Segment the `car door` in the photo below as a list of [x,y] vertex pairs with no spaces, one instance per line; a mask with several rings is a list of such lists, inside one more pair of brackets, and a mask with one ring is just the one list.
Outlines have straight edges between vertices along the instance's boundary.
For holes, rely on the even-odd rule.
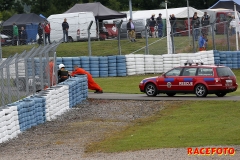
[[181,76],[178,77],[178,82],[179,88],[178,86],[179,91],[188,91],[186,92],[193,91],[194,89],[194,85],[196,81],[196,75],[197,67],[186,67],[182,69],[184,70],[183,71],[181,75]]
[[162,78],[159,78],[157,83],[160,90],[165,91],[177,91],[178,89],[178,77],[179,77],[182,70],[182,67],[176,67],[178,68],[173,68],[173,69],[167,72],[162,76],[160,77]]

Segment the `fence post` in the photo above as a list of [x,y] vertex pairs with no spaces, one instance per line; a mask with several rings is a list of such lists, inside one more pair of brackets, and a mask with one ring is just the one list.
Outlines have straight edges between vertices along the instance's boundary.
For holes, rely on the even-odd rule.
[[1,35],[0,37],[0,63],[2,60],[2,48],[1,39]]
[[217,17],[214,21],[214,22],[211,23],[212,36],[213,48],[215,50],[216,50],[215,39],[215,33],[214,26],[218,18]]
[[229,34],[229,26],[232,19],[231,17],[229,20],[228,18],[227,25],[227,29],[226,27],[227,35],[227,41],[228,51],[230,51],[230,47]]
[[175,52],[174,38],[174,34],[176,33],[173,33],[173,28],[176,22],[177,21],[173,21],[172,25],[171,26],[171,34],[172,48],[172,54],[176,53]]
[[90,33],[91,35],[90,30],[93,23],[93,21],[91,21],[88,27],[88,47],[89,55],[90,57],[92,53],[91,52],[91,40]]
[[148,31],[149,22],[148,22],[145,27],[145,34],[146,44],[145,51],[145,55],[148,55],[149,54],[149,50],[148,45],[149,47],[148,40],[148,34],[149,36]]
[[193,23],[192,27],[192,31],[193,45],[193,53],[195,53],[196,52],[195,45],[194,30],[195,30],[194,25]]
[[123,21],[122,19],[118,25],[117,23],[118,35],[118,45],[119,55],[121,55],[121,51],[120,38],[120,29],[123,22]]

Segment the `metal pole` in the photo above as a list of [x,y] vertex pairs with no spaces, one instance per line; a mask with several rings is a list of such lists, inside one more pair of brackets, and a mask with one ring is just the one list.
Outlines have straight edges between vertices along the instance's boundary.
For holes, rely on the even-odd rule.
[[99,20],[97,19],[98,32],[98,33],[97,37],[99,41],[99,36],[100,32],[99,34],[100,30],[99,25]]
[[2,60],[2,50],[1,39],[1,35],[0,37],[0,63]]
[[172,54],[176,53],[175,52],[174,43],[174,34],[176,33],[173,33],[173,28],[175,25],[176,21],[175,20],[171,26],[171,34],[172,48]]
[[129,0],[129,6],[130,18],[132,19],[133,18],[132,15],[132,2],[133,1]]
[[192,31],[193,45],[193,50],[194,54],[196,51],[195,46],[195,42],[194,31],[195,27],[194,29],[194,23],[192,26]]
[[91,42],[90,33],[91,35],[90,30],[93,23],[93,21],[91,21],[88,27],[88,47],[89,55],[90,57],[92,53],[91,52]]
[[227,39],[228,51],[230,51],[230,46],[229,35],[229,31],[228,31],[230,23],[232,19],[230,19],[227,21],[227,25],[225,25],[226,27],[225,31],[226,29],[227,32]]
[[146,44],[145,51],[145,55],[148,55],[149,53],[149,51],[148,44],[149,46],[148,41],[148,31],[147,33],[148,24],[146,24],[145,29],[145,34]]
[[213,49],[216,50],[215,39],[215,33],[214,26],[218,18],[216,18],[213,23],[209,24],[211,25],[212,35]]
[[122,19],[118,25],[117,24],[118,34],[118,45],[119,55],[121,55],[121,51],[120,38],[120,29],[123,21]]
[[239,24],[239,20],[236,9],[236,3],[234,3],[234,7],[235,17],[235,28],[236,42],[236,50],[238,51],[239,50],[238,39],[238,30]]
[[190,30],[190,22],[189,9],[189,1],[187,0],[187,4],[188,16],[188,31],[189,43],[190,45],[190,33],[191,35]]

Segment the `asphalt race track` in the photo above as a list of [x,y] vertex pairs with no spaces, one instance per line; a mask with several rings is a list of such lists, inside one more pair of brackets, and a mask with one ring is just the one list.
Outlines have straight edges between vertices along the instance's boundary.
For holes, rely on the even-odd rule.
[[229,96],[227,95],[223,97],[217,97],[217,96],[213,94],[207,95],[207,97],[202,97],[204,98],[198,97],[197,97],[193,94],[184,95],[178,94],[173,97],[168,97],[167,95],[163,94],[161,94],[155,97],[149,97],[145,94],[128,94],[110,93],[96,94],[92,92],[89,92],[88,94],[88,98],[100,99],[104,99],[121,100],[155,100],[162,101],[162,100],[166,101],[170,101],[189,100],[194,100],[192,101],[201,100],[223,100],[227,101],[230,100],[236,101],[240,101],[240,96]]

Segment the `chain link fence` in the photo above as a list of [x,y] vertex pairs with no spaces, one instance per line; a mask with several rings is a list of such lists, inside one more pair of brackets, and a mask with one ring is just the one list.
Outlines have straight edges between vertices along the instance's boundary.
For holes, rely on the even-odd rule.
[[59,43],[52,43],[54,44],[44,46],[40,46],[36,48],[34,46],[29,52],[25,51],[20,54],[16,54],[0,61],[0,87],[1,91],[0,96],[0,107],[11,103],[21,99],[30,95],[34,95],[37,92],[51,86],[55,85],[57,81],[57,69],[55,64],[56,60],[56,49]]

